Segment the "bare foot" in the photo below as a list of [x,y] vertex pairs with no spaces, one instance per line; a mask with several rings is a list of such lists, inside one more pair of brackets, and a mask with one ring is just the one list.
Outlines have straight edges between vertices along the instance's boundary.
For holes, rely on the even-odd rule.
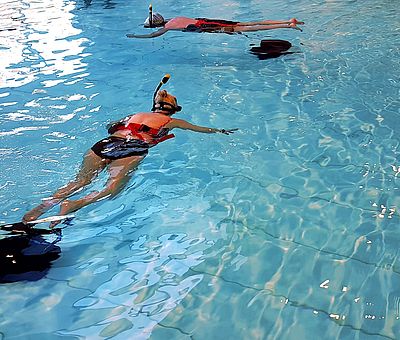
[[56,205],[61,201],[61,199],[53,198],[48,198],[43,200],[43,202],[25,214],[22,219],[22,222],[26,224],[28,222],[36,220],[43,214]]
[[[59,214],[60,216],[69,214],[80,209],[81,208],[81,204],[80,200],[66,200],[62,202],[60,206],[60,210]],[[50,228],[54,228],[57,225],[63,221],[55,221],[50,223]]]
[[303,21],[299,21],[295,18],[293,18],[289,21],[292,23],[296,25],[303,25],[304,23]]
[[23,216],[22,221],[22,222],[26,224],[28,222],[36,220],[49,209],[46,205],[46,204],[43,203],[41,204],[29,211]]
[[295,23],[291,23],[290,25],[289,23],[289,27],[294,29],[302,31],[303,30],[299,27],[297,27]]

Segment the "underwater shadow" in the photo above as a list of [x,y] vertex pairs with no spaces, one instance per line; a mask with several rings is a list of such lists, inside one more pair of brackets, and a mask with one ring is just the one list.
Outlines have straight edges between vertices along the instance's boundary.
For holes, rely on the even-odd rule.
[[0,240],[0,283],[11,283],[21,281],[36,281],[44,277],[52,266],[52,262],[59,258],[62,250],[56,244],[61,238],[61,234],[57,234],[57,239],[52,242],[45,240],[41,234],[22,234],[20,235],[10,235]]
[[295,51],[287,51],[293,46],[289,41],[281,40],[261,40],[260,45],[258,46],[254,46],[250,49],[250,53],[257,56],[261,60],[271,59],[290,54],[300,53]]

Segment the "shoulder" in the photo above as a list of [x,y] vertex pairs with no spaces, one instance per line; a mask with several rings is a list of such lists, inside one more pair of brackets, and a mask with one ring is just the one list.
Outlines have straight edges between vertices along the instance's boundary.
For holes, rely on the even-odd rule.
[[136,120],[136,119],[145,117],[149,115],[149,114],[153,114],[154,113],[144,112],[140,112],[133,114],[125,118],[127,120]]
[[184,20],[190,20],[191,18],[180,16],[175,17],[170,19],[169,18],[167,22],[172,22]]
[[142,115],[146,115],[148,113],[144,112],[138,112],[136,113],[135,113],[127,117],[133,118],[131,117],[137,117]]
[[170,119],[166,126],[166,127],[171,129],[174,128],[178,128],[185,125],[187,122],[185,120],[181,119],[171,118],[169,117]]
[[186,17],[176,17],[169,20],[168,21],[165,25],[164,27],[167,29],[182,29],[186,27],[187,25],[192,24],[197,21],[193,19]]

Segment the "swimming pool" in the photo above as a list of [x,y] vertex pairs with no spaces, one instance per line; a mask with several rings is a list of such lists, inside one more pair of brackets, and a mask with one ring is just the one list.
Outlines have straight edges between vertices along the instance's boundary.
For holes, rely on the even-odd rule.
[[[306,2],[256,1],[198,2],[168,1],[153,3],[154,9],[168,16],[212,17],[236,20],[300,18],[306,22],[304,32],[281,30],[237,36],[210,34],[169,33],[152,41],[127,39],[124,34],[141,31],[148,4],[119,1],[7,1],[1,5],[0,53],[1,223],[19,220],[24,212],[74,177],[84,151],[106,135],[105,123],[150,107],[153,90],[164,73],[173,74],[166,88],[176,95],[184,109],[179,116],[201,125],[241,129],[235,135],[202,135],[179,130],[175,139],[153,148],[125,191],[115,199],[101,201],[78,212],[72,226],[65,228],[57,244],[62,252],[44,279],[0,285],[0,339],[112,338],[117,339],[189,339],[292,339],[296,338],[353,339],[396,339],[400,333],[399,192],[399,24],[398,5],[392,1],[334,1]],[[299,53],[262,62],[248,52],[250,45],[266,38],[290,40]],[[100,187],[105,179],[101,176],[91,188]]]

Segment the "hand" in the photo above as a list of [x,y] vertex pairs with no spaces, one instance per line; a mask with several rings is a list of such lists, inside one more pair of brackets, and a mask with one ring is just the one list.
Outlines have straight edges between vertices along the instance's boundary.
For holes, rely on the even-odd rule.
[[222,129],[218,131],[218,132],[228,135],[233,133],[239,129],[237,128],[233,128],[235,129],[230,129],[228,130]]

